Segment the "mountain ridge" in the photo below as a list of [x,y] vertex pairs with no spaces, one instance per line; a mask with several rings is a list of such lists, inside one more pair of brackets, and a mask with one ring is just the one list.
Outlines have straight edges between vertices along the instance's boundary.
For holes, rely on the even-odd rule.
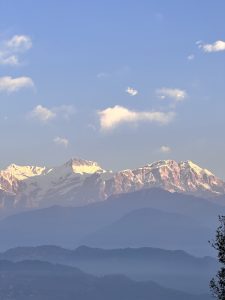
[[[211,172],[208,170],[200,167],[191,161],[185,161],[177,162],[173,160],[162,160],[134,169],[128,169],[116,172],[104,169],[96,162],[77,158],[73,158],[60,166],[51,168],[34,166],[20,166],[13,164],[0,172],[0,210],[8,207],[13,210],[20,209],[29,209],[43,207],[47,207],[55,204],[79,206],[99,201],[105,200],[112,195],[130,192],[147,188],[159,187],[173,193],[176,192],[195,195],[207,198],[225,195],[225,183]],[[9,202],[7,202],[8,197],[11,197]]]

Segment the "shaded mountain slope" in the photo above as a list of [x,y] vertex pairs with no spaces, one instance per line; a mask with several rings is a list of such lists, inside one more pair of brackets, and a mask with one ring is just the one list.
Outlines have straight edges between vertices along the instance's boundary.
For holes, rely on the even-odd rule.
[[[183,195],[178,193],[170,193],[166,191],[158,189],[147,189],[141,191],[113,196],[106,201],[82,207],[63,207],[57,206],[14,215],[0,221],[1,250],[18,246],[34,246],[46,244],[53,244],[66,247],[73,248],[82,244],[82,239],[86,236],[100,229],[113,223],[134,210],[148,207],[160,210],[166,213],[174,213],[182,215],[195,220],[202,227],[208,228],[210,233],[216,228],[218,214],[225,213],[225,207],[210,203],[206,199],[202,199],[187,195]],[[201,255],[209,254],[209,248],[206,244],[206,251]],[[157,221],[155,227],[157,230]]]

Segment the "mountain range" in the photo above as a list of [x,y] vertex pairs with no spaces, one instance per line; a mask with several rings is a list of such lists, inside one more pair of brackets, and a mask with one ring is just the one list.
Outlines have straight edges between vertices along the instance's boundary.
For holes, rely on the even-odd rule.
[[205,300],[211,298],[208,294],[208,283],[219,267],[215,258],[205,256],[216,256],[208,241],[214,238],[219,214],[225,214],[225,183],[209,171],[196,165],[192,161],[178,162],[171,160],[160,161],[132,170],[124,170],[117,172],[103,169],[98,163],[79,159],[73,159],[62,165],[54,168],[31,166],[18,166],[13,164],[0,172],[0,251],[7,251],[0,254],[0,298],[24,300],[33,299],[38,300],[49,299],[149,299],[149,295],[155,299]]
[[79,159],[72,159],[62,165],[54,168],[31,166],[20,166],[13,164],[0,172],[0,214],[5,215],[19,211],[38,208],[47,207],[54,205],[73,206],[80,206],[95,202],[106,200],[112,195],[131,192],[148,188],[158,187],[173,193],[176,192],[198,196],[206,198],[213,198],[225,195],[225,183],[211,172],[206,169],[200,167],[191,161],[179,162],[172,160],[166,160],[155,162],[133,170],[129,169],[116,172],[105,170],[96,162]]

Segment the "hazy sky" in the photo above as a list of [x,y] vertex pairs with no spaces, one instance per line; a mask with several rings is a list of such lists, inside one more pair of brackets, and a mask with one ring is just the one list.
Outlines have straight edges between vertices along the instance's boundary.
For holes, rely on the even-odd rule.
[[103,167],[114,170],[139,166],[161,159],[191,160],[225,178],[225,140],[224,136],[225,120],[225,0],[219,0],[162,0],[94,0],[41,0],[37,1],[25,0],[0,0],[0,140],[0,168],[13,162],[20,164],[59,165],[74,156],[98,161]]

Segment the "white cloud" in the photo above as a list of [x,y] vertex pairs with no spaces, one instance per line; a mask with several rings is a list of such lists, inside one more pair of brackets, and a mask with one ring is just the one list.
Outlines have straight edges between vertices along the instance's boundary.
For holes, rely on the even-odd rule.
[[17,52],[23,52],[29,50],[32,46],[32,42],[30,37],[25,35],[14,35],[10,40],[6,41],[6,47],[12,51]]
[[185,90],[183,90],[175,88],[161,88],[157,90],[156,91],[157,95],[162,99],[169,98],[175,100],[176,102],[180,102],[184,100],[187,96],[187,94]]
[[146,121],[161,124],[166,124],[172,121],[175,115],[175,113],[174,112],[170,112],[164,113],[166,112],[153,111],[141,112],[130,110],[124,107],[117,105],[116,106],[107,108],[104,110],[98,112],[99,117],[100,119],[100,123],[101,129],[105,130],[112,129],[123,123],[135,123],[141,121]]
[[29,50],[32,46],[32,42],[30,37],[25,35],[16,35],[14,36],[8,40],[3,42],[0,48],[0,65],[8,65],[12,66],[19,65],[19,55]]
[[131,87],[128,87],[126,90],[127,93],[131,96],[136,96],[138,94],[138,90],[135,89]]
[[209,53],[216,52],[225,51],[225,41],[219,40],[211,44],[204,44],[201,42],[200,42],[197,44],[199,48],[203,50],[204,52]]
[[31,112],[29,115],[33,118],[45,123],[55,118],[56,117],[56,113],[52,111],[52,110],[45,107],[41,105],[37,105]]
[[160,147],[160,152],[163,153],[167,153],[171,152],[171,148],[168,146],[164,145]]
[[4,76],[6,77],[0,77],[0,92],[6,92],[10,93],[15,92],[23,88],[27,88],[34,87],[34,84],[31,78],[27,77],[21,77],[13,78],[9,76]]
[[194,60],[195,56],[194,54],[191,54],[187,56],[187,58],[189,61]]
[[54,138],[53,142],[58,145],[65,146],[63,147],[68,147],[69,143],[69,140],[65,138],[59,137],[55,137],[57,138]]

